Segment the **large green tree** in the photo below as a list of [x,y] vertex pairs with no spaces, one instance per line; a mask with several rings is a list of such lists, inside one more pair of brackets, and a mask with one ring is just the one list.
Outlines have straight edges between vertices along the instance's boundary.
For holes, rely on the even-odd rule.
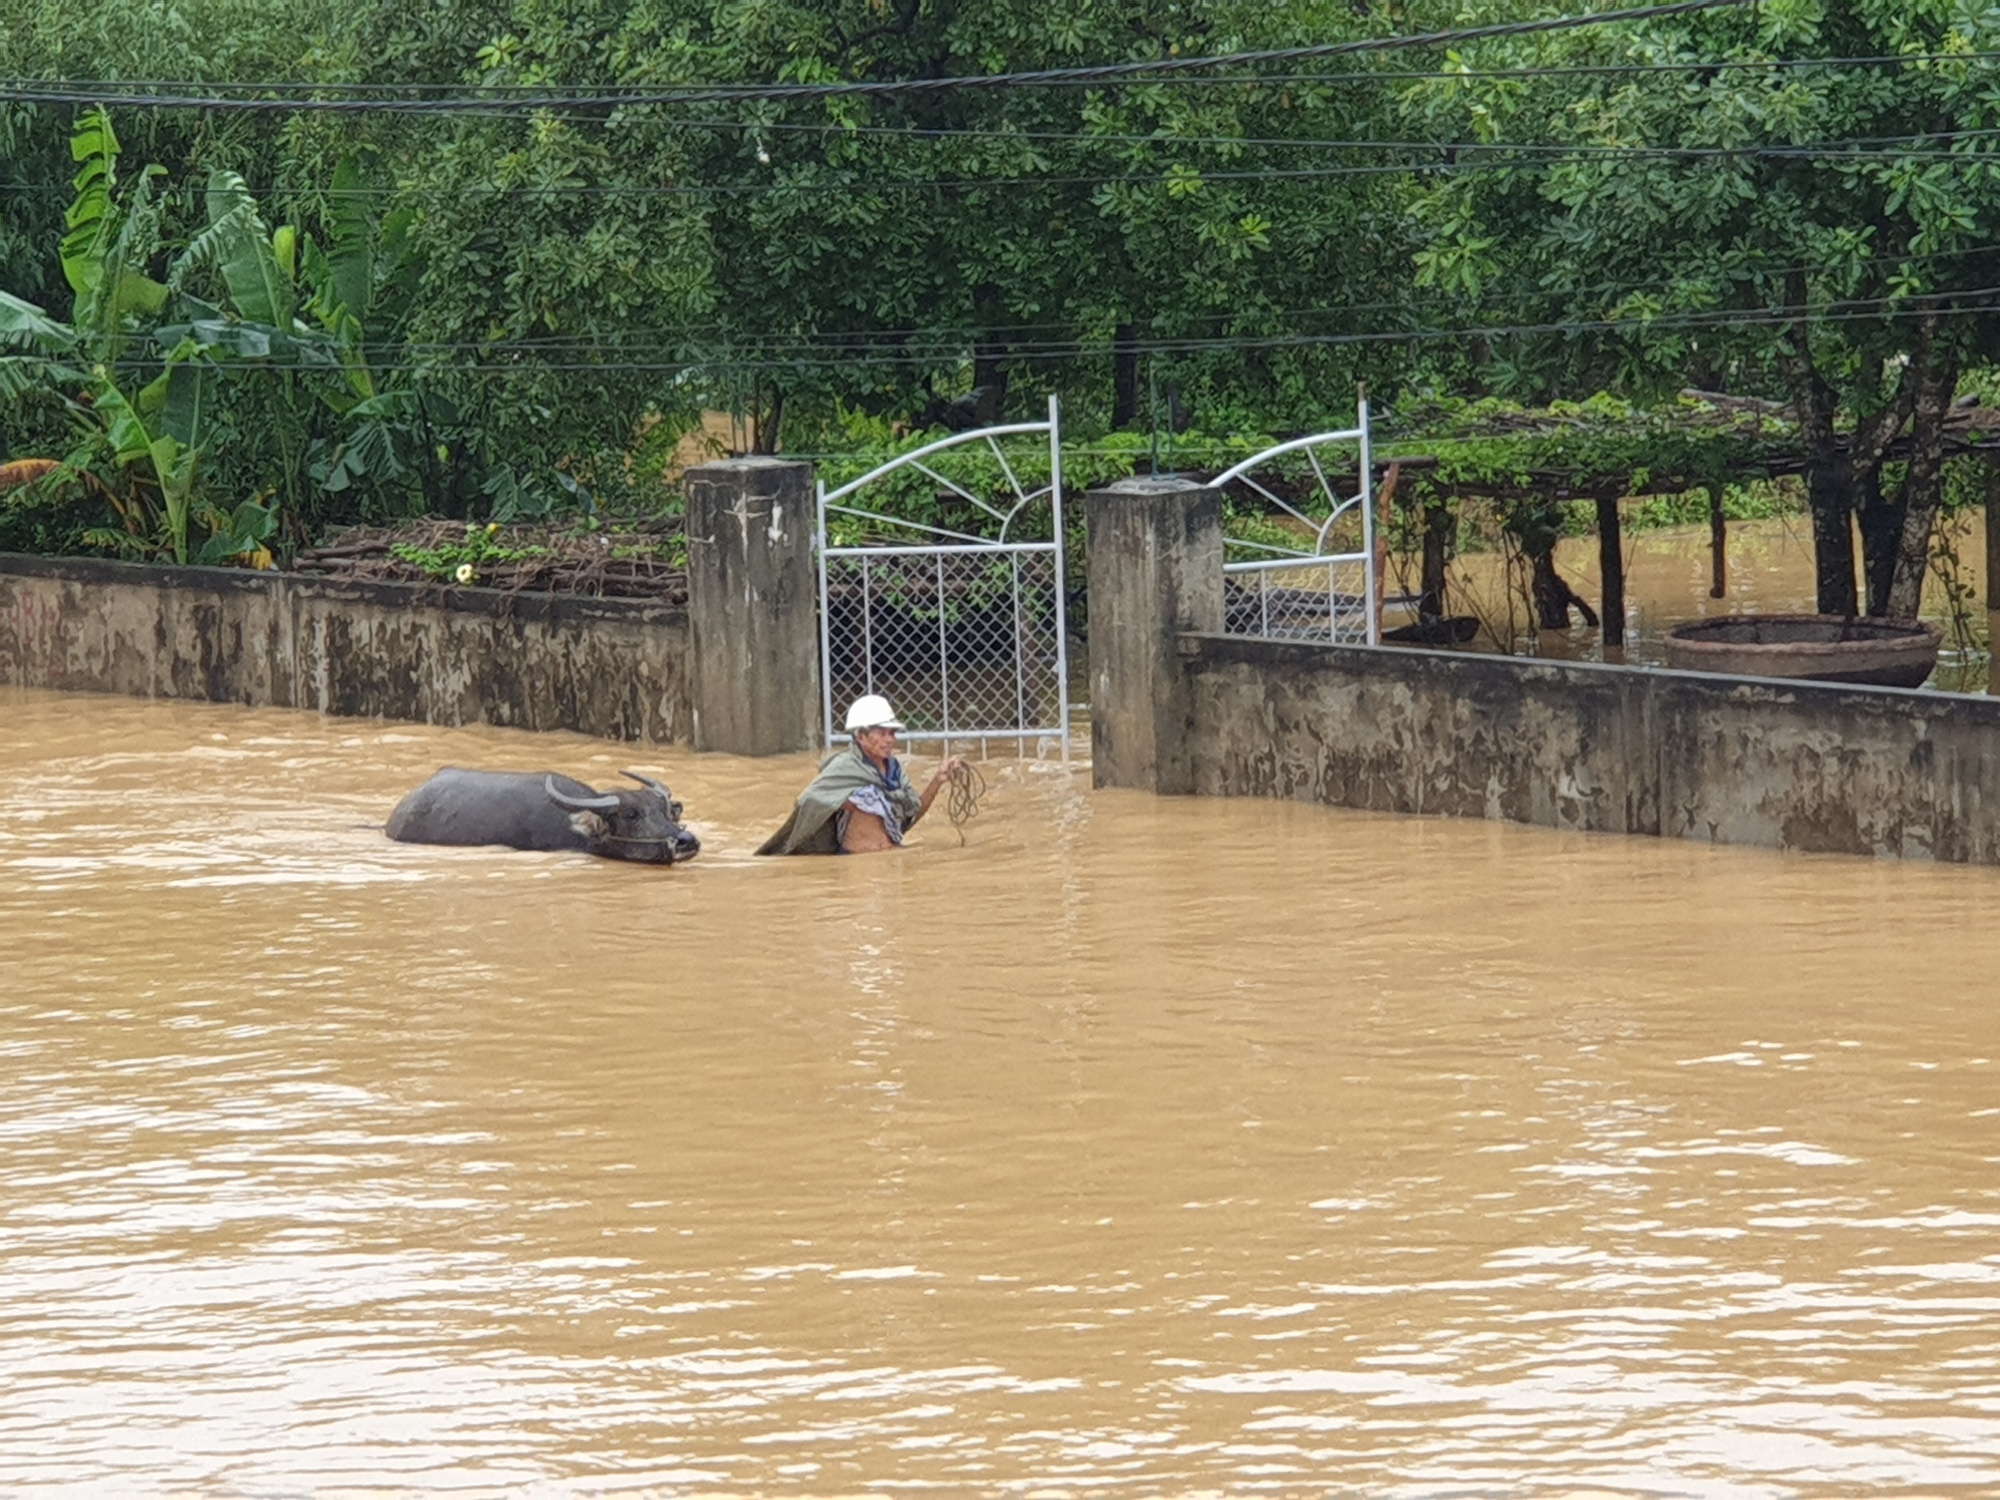
[[[495,110],[473,114],[136,111],[120,125],[137,158],[164,164],[164,250],[200,231],[199,183],[216,167],[236,169],[263,199],[267,218],[328,239],[346,206],[332,184],[345,163],[360,164],[345,190],[406,230],[414,281],[398,322],[368,331],[405,372],[544,469],[624,446],[647,413],[686,413],[700,400],[760,410],[767,443],[785,406],[828,414],[843,402],[922,424],[967,404],[986,417],[1058,389],[1088,426],[1145,424],[1157,398],[1196,406],[1209,425],[1304,425],[1346,405],[1359,374],[1383,383],[1405,363],[1389,344],[1362,352],[1320,340],[1397,324],[1413,247],[1399,178],[1352,174],[1345,147],[1389,129],[1390,95],[1361,83],[1267,78],[1253,68],[1223,87],[1160,79],[1080,87],[930,88],[877,95]],[[23,75],[67,79],[191,78],[219,84],[354,85],[421,99],[427,89],[652,90],[791,82],[882,84],[1324,43],[1415,23],[1398,8],[1370,13],[1326,0],[962,4],[959,0],[434,0],[427,4],[290,0],[261,13],[236,0],[107,0],[87,13],[42,2],[0,21],[0,40]],[[47,245],[66,184],[63,112],[45,106],[5,117],[23,132],[14,165],[36,188],[8,200],[18,259],[8,287],[62,311]]]
[[[1821,610],[1915,614],[1941,489],[1944,426],[1963,368],[1990,356],[1996,330],[1991,289],[2000,283],[2000,190],[1986,136],[2000,109],[2000,78],[1988,60],[1953,56],[2000,47],[2000,10],[1936,0],[1789,0],[1785,3],[1668,19],[1649,25],[1483,47],[1464,60],[1474,66],[1533,64],[1559,70],[1536,77],[1468,77],[1422,83],[1407,96],[1412,118],[1435,139],[1469,144],[1433,180],[1416,209],[1429,241],[1417,256],[1420,277],[1471,321],[1497,298],[1526,322],[1570,325],[1571,333],[1496,341],[1489,378],[1535,391],[1611,382],[1631,390],[1725,381],[1789,399],[1803,428]],[[1856,590],[1855,520],[1863,543],[1863,590]]]
[[[210,228],[213,173],[237,172],[261,215],[329,263],[296,266],[294,315],[339,352],[338,371],[271,376],[204,354],[234,380],[209,470],[220,484],[276,488],[315,523],[421,504],[455,511],[563,477],[588,489],[617,482],[637,431],[713,403],[756,411],[763,443],[850,408],[916,424],[1031,411],[1055,390],[1086,429],[1149,424],[1165,397],[1216,429],[1304,428],[1346,408],[1353,384],[1574,397],[1605,387],[1634,397],[1717,382],[1793,401],[1807,438],[1824,607],[1911,610],[1939,496],[1943,423],[1963,368],[1989,358],[2000,195],[1986,164],[1996,99],[1993,11],[1932,0],[1800,0],[1367,59],[1233,70],[1227,81],[1099,80],[1087,86],[929,87],[774,98],[756,84],[888,84],[1266,49],[1519,18],[1514,6],[1359,8],[1332,0],[1083,0],[1058,8],[1029,0],[382,0],[107,0],[87,9],[27,0],[0,18],[0,47],[25,77],[371,89],[426,108],[361,112],[134,110],[118,121],[131,161],[156,162],[154,281]],[[76,311],[61,260],[72,113],[49,105],[0,107],[10,190],[0,198],[0,286],[62,322]],[[667,102],[520,103],[520,89],[696,92]],[[339,246],[366,272],[340,297],[330,265]],[[492,91],[474,112],[430,108],[470,87]],[[1858,515],[1866,565],[1857,590],[1852,535]]]
[[[1297,340],[1299,311],[1374,299],[1407,280],[1408,249],[1392,180],[1309,175],[1334,161],[1321,142],[1371,135],[1383,125],[1382,91],[1254,80],[1227,87],[1110,83],[1094,87],[929,88],[871,95],[712,102],[639,111],[675,151],[675,183],[702,217],[712,257],[712,314],[686,330],[687,353],[722,386],[769,410],[784,396],[823,403],[838,397],[918,416],[971,385],[982,416],[1002,411],[1010,382],[1065,390],[1103,421],[1129,423],[1138,413],[1138,348],[1170,342],[1165,376],[1238,411],[1280,396],[1298,412],[1347,398],[1354,360]],[[1191,0],[1148,6],[1091,0],[1057,8],[1031,0],[969,6],[950,0],[779,0],[759,5],[598,0],[559,11],[522,3],[483,48],[494,84],[597,81],[627,86],[896,83],[1323,42],[1381,27],[1342,5]],[[1249,355],[1226,346],[1248,335],[1266,343]],[[1337,313],[1320,315],[1314,329],[1347,328]]]

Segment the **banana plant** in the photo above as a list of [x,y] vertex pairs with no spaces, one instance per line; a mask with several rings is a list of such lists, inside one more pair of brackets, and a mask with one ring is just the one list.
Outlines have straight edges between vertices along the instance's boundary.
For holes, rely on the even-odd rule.
[[[331,334],[303,323],[298,267],[300,237],[294,225],[267,226],[247,185],[235,171],[212,172],[204,195],[208,222],[173,262],[167,283],[184,320],[160,326],[153,336],[162,347],[173,348],[185,342],[197,350],[229,361],[232,366],[288,371],[304,367],[330,369],[341,365],[341,350]],[[227,297],[227,308],[200,299],[187,290],[191,275],[204,267],[217,271]]]
[[398,320],[409,291],[409,230],[413,215],[408,209],[392,213],[378,223],[367,203],[375,186],[357,160],[349,156],[337,162],[332,180],[327,243],[323,248],[310,234],[299,241],[301,284],[310,290],[304,308],[339,347],[354,402],[367,402],[383,393],[368,357],[370,339],[380,342],[386,326]]
[[[112,460],[121,468],[136,470],[150,468],[161,497],[167,534],[177,563],[187,562],[189,522],[201,449],[198,441],[200,396],[188,397],[186,380],[176,381],[172,369],[130,401],[110,379],[99,380],[93,393],[95,407]],[[167,415],[170,393],[178,388],[180,394],[174,419]],[[191,371],[198,385],[199,371]]]
[[75,377],[76,369],[69,361],[79,345],[77,335],[70,326],[50,317],[41,307],[0,290],[0,402],[14,402],[61,379]]
[[[159,169],[142,172],[130,200],[122,205],[116,192],[119,144],[106,112],[92,109],[80,119],[72,135],[72,154],[79,164],[60,251],[64,274],[74,294],[74,316],[66,325],[33,304],[0,292],[0,345],[11,351],[0,358],[0,401],[14,402],[40,392],[60,399],[77,420],[83,441],[48,473],[77,476],[114,505],[130,534],[151,531],[152,505],[144,492],[149,486],[159,494],[169,544],[178,562],[187,560],[187,521],[199,464],[203,390],[202,373],[188,366],[194,350],[178,348],[159,377],[131,397],[120,381],[133,347],[153,336],[143,325],[165,308],[170,290],[142,270],[158,246],[158,209],[150,187]],[[133,478],[122,495],[96,477],[92,464],[105,458]]]
[[120,145],[107,112],[100,108],[86,111],[72,131],[71,155],[79,164],[60,251],[63,272],[75,296],[72,326],[84,353],[92,363],[113,364],[125,354],[138,320],[158,316],[166,304],[169,290],[142,270],[159,246],[159,207],[151,188],[165,170],[151,165],[138,176],[130,201],[121,206],[115,192]]
[[379,217],[369,207],[380,185],[354,157],[335,164],[325,244],[308,235],[298,237],[300,316],[312,320],[337,349],[345,382],[314,387],[339,423],[339,438],[319,445],[308,470],[324,492],[336,496],[367,485],[383,496],[402,490],[420,491],[426,504],[448,508],[492,496],[495,477],[479,459],[477,438],[454,403],[422,385],[406,369],[384,370],[374,362],[392,342],[409,310],[420,270],[412,241],[413,211],[405,208]]
[[[212,417],[230,377],[257,369],[336,368],[342,360],[333,338],[299,321],[295,230],[267,228],[244,181],[235,172],[212,173],[206,192],[207,225],[171,263],[164,283],[145,274],[159,247],[159,208],[152,188],[162,169],[148,167],[122,199],[118,191],[119,143],[106,113],[93,109],[75,126],[71,150],[79,165],[61,247],[61,265],[76,298],[68,325],[34,305],[0,292],[0,402],[17,401],[39,391],[59,398],[77,419],[81,441],[57,468],[112,503],[126,532],[97,535],[127,551],[158,530],[176,562],[189,560],[191,522],[224,511],[201,503],[202,465],[217,427]],[[189,289],[192,276],[213,267],[226,295],[226,306],[206,301]],[[135,390],[129,382],[131,370],[159,358],[156,375]],[[127,475],[122,488],[107,484],[96,472],[106,466]]]
[[[60,259],[76,300],[67,324],[24,300],[0,294],[0,408],[39,393],[62,401],[75,419],[80,439],[44,483],[78,482],[116,510],[124,529],[91,534],[124,553],[188,559],[205,534],[231,557],[261,557],[268,531],[254,536],[283,495],[288,506],[307,501],[307,484],[330,496],[365,486],[385,499],[404,494],[447,510],[485,504],[497,514],[547,504],[539,489],[484,463],[483,444],[454,405],[401,368],[382,368],[381,353],[399,334],[417,282],[410,211],[376,215],[367,170],[350,158],[334,169],[325,230],[318,240],[288,224],[269,225],[241,175],[223,169],[210,174],[203,194],[204,224],[154,279],[162,260],[157,167],[121,184],[118,139],[103,111],[90,111],[76,124],[71,148],[79,164]],[[273,486],[251,517],[209,497],[210,458],[254,410],[259,432],[282,451]],[[224,545],[247,537],[259,546]]]
[[268,571],[275,566],[270,544],[278,528],[278,511],[267,495],[244,501],[228,513],[213,505],[203,507],[201,518],[209,534],[196,560],[203,565],[238,563]]

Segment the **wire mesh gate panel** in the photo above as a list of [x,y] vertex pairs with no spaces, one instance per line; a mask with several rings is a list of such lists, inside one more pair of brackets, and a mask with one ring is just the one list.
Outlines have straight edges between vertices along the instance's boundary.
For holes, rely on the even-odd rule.
[[[1357,402],[1357,428],[1302,437],[1261,451],[1211,481],[1218,488],[1240,481],[1274,507],[1272,523],[1259,538],[1231,537],[1225,541],[1225,631],[1269,638],[1351,644],[1380,644],[1380,571],[1372,503],[1372,459],[1368,403],[1364,397]],[[1358,492],[1342,496],[1329,477],[1322,452],[1352,446],[1357,449]]]
[[[1066,758],[1069,750],[1068,646],[1065,613],[1059,408],[1052,397],[1047,421],[999,426],[953,435],[890,461],[835,489],[819,486],[817,539],[820,567],[823,712],[827,744],[843,742],[845,706],[863,693],[881,693],[893,703],[911,741],[1001,740],[1039,751],[1051,739]],[[1024,454],[1021,438],[1046,440],[1046,461],[1038,441]]]

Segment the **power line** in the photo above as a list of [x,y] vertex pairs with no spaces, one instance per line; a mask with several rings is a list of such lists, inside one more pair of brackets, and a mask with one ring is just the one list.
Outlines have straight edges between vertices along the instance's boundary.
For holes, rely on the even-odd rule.
[[[537,354],[655,352],[713,338],[773,349],[824,352],[831,361],[876,347],[909,358],[961,359],[974,339],[985,338],[1004,345],[1010,356],[1047,350],[1062,355],[1095,347],[1104,350],[1229,345],[1252,335],[1155,337],[1149,344],[1137,338],[1094,345],[1078,337],[1032,338],[1025,335],[1074,328],[1074,323],[1044,322],[962,331],[927,328],[741,333],[725,325],[711,324],[683,328],[623,329],[612,335],[583,338],[567,335],[472,341],[408,341],[397,346],[404,354],[447,354],[460,352]],[[1660,283],[1605,282],[1573,288],[1513,291],[1481,301],[1487,308],[1601,297],[1627,298],[1687,289]],[[1267,323],[1409,311],[1409,299],[1320,308],[1246,310],[1250,318]],[[2000,252],[2000,243],[1888,259],[1901,266]],[[1779,279],[1795,271],[1819,271],[1819,262],[1758,268],[1746,274]],[[1192,321],[1211,324],[1247,315],[1243,310],[1205,315]],[[1691,310],[1685,316],[1735,317],[1735,311],[1725,309]],[[1921,294],[1933,298],[1982,295],[1976,291]],[[1294,329],[1270,338],[1287,340],[1311,336]],[[1872,303],[1891,299],[1859,299]]]
[[[913,359],[957,360],[977,338],[1003,343],[1010,355],[1044,351],[1065,355],[1240,345],[1249,335],[1139,339],[1030,338],[1025,335],[1072,329],[1082,318],[957,328],[941,323],[912,327],[744,332],[724,323],[618,329],[614,334],[585,337],[557,334],[502,339],[396,341],[394,347],[404,354],[445,355],[461,352],[538,354],[655,352],[712,339],[769,348],[824,352],[828,362],[880,348]],[[1712,289],[1715,283],[1697,278],[1678,281],[1604,281],[1571,287],[1506,289],[1480,299],[1477,309],[1593,298],[1625,298]],[[1251,307],[1193,315],[1182,321],[1208,325],[1233,320],[1282,323],[1409,311],[1410,299],[1400,299],[1304,308]],[[2000,241],[1947,250],[1877,256],[1877,268],[1905,267],[2000,253]],[[1820,272],[1825,262],[1817,260],[1783,265],[1742,266],[1730,280],[1739,285],[1752,278],[1781,279],[1795,272]],[[1701,316],[1728,320],[1740,313],[1723,308],[1654,317]],[[1977,289],[1919,294],[1928,298],[1984,295]],[[1278,342],[1317,337],[1294,330],[1265,339]],[[1437,336],[1455,336],[1467,330],[1441,330]],[[508,370],[543,368],[509,363]],[[272,368],[268,364],[250,361],[245,367]],[[1395,337],[1398,330],[1365,337]],[[1860,299],[1872,305],[1892,298]]]
[[[420,199],[427,194],[480,198],[724,198],[772,194],[819,194],[965,192],[1042,187],[1176,186],[1194,190],[1207,183],[1307,181],[1365,177],[1536,170],[1588,163],[1760,160],[1796,160],[1826,163],[1933,161],[1985,167],[2000,161],[2000,154],[1924,146],[1918,142],[1942,140],[1972,141],[2000,137],[2000,127],[1852,142],[1731,146],[1563,145],[1559,143],[1326,143],[1430,151],[1448,159],[1362,164],[1218,169],[1171,162],[1152,172],[935,178],[811,179],[780,174],[765,182],[645,184],[550,183],[521,185],[474,183],[348,187],[285,186],[251,189],[253,196],[268,199]],[[0,193],[69,197],[74,191],[64,183],[0,183]],[[1458,152],[1476,153],[1471,160],[1449,159]],[[1908,149],[1889,149],[1898,140],[1911,143]],[[800,167],[825,168],[826,163],[801,163]],[[201,192],[198,185],[182,184],[184,191]]]
[[[1746,328],[1870,320],[1928,310],[1941,317],[1975,316],[2000,311],[2000,285],[1914,296],[1837,300],[1812,308],[1724,309],[1678,314],[1505,325],[1375,331],[1335,334],[1143,341],[1120,347],[1141,356],[1187,354],[1306,346],[1331,347],[1533,337],[1573,338],[1584,334],[1659,329]],[[772,370],[823,370],[833,366],[917,366],[937,363],[935,355],[844,351],[838,359],[754,359],[692,355],[671,359],[521,363],[485,361],[444,365],[403,361],[369,364],[371,373],[537,375],[588,373],[664,374],[681,375]],[[1008,352],[1009,362],[1043,362],[1109,355],[1112,345],[1071,344]],[[296,371],[299,367],[247,360],[210,360],[207,367],[228,371]],[[157,360],[122,360],[114,363],[118,369],[157,370]],[[1949,305],[1969,299],[1986,299],[1974,305]],[[339,366],[328,366],[327,374],[341,374]]]
[[0,102],[116,105],[123,108],[266,112],[270,111],[429,114],[523,110],[531,112],[555,103],[567,108],[599,109],[704,102],[836,98],[1140,81],[1210,69],[1243,67],[1428,47],[1468,45],[1483,41],[1748,7],[1758,0],[1678,0],[1670,4],[1287,48],[995,74],[819,84],[684,85],[665,90],[625,90],[512,97],[418,98],[305,96],[288,99],[233,97],[204,85],[205,94],[114,92],[102,86],[8,84],[0,87]]
[[[1486,68],[1382,69],[1340,73],[1257,74],[1254,78],[1173,76],[1148,82],[1226,86],[1574,77],[1695,73],[1818,68],[1898,67],[1939,63],[1980,63],[2000,58],[2000,50],[1759,58],[1702,58],[1665,62],[1549,64]],[[573,97],[625,100],[643,94],[649,101],[661,96],[662,85],[608,85],[585,94],[544,85],[469,84],[449,81],[340,83],[324,80],[40,80],[20,78],[0,81],[0,88],[75,90],[115,86],[125,89],[182,93],[197,90],[248,93],[320,93],[338,89],[354,96],[417,94],[434,97],[464,94],[488,103],[518,98],[540,104],[561,104]],[[784,128],[849,130],[857,127],[830,122]],[[716,94],[733,86],[688,84],[680,87]],[[765,85],[741,85],[748,92]]]
[[[699,119],[676,122],[685,130],[743,131],[755,136],[797,134],[916,141],[979,141],[999,144],[1032,143],[1232,148],[1259,147],[1294,149],[1397,149],[1475,152],[1510,150],[1621,150],[1627,148],[1574,146],[1557,143],[1399,141],[1301,136],[1191,135],[1156,130],[1149,132],[1107,132],[965,127],[917,127],[813,122]],[[1926,139],[1980,133],[1946,131],[1919,137],[1866,138],[1862,140]],[[1848,141],[1822,144],[1858,144]]]
[[[947,325],[744,333],[725,323],[619,329],[612,338],[554,334],[497,340],[415,341],[397,343],[398,349],[428,354],[464,351],[548,353],[610,349],[655,350],[710,338],[797,349],[822,348],[835,355],[854,348],[890,347],[904,353],[929,352],[941,358],[959,357],[975,339],[988,338],[1006,343],[1010,349],[1046,346],[1062,349],[1086,346],[1079,338],[1029,339],[1025,335],[1075,328],[1080,319],[1012,323],[999,327],[953,329]],[[1408,311],[1411,300],[1403,299],[1302,308],[1251,307],[1188,316],[1186,322],[1211,325],[1231,320],[1283,322]],[[1622,298],[1687,289],[1687,283],[1606,281],[1574,287],[1541,289],[1515,288],[1480,299],[1479,308],[1608,296]],[[1987,243],[1950,250],[1878,257],[1881,264],[1901,267],[2000,253],[2000,243]],[[1741,277],[1782,278],[1794,272],[1819,272],[1823,261],[1747,268]],[[1113,350],[1130,343],[1113,338],[1105,347]]]

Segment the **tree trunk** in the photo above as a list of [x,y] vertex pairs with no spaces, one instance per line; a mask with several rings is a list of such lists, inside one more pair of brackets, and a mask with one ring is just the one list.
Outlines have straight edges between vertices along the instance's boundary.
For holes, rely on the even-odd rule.
[[1602,587],[1602,642],[1607,647],[1622,647],[1625,643],[1625,581],[1623,568],[1621,520],[1618,497],[1599,497],[1596,502]]
[[1727,534],[1724,507],[1724,486],[1712,482],[1708,487],[1711,557],[1711,579],[1709,598],[1722,599],[1726,593],[1726,556]]
[[1856,520],[1861,546],[1861,570],[1863,585],[1863,611],[1870,616],[1880,616],[1887,612],[1896,556],[1900,544],[1904,515],[1901,502],[1892,501],[1882,493],[1879,473],[1863,477],[1858,486]]
[[1808,488],[1815,556],[1816,608],[1819,613],[1848,616],[1858,613],[1854,555],[1852,508],[1842,474],[1825,475],[1808,472]]
[[1990,457],[1986,460],[1985,479],[1986,604],[1989,612],[2000,612],[2000,463]]
[[1007,347],[997,342],[979,341],[974,345],[973,404],[978,425],[995,425],[1004,422],[1008,382]]
[[773,455],[777,453],[782,439],[782,425],[787,393],[781,388],[774,386],[768,390],[768,404],[764,398],[766,393],[760,383],[753,397],[753,409],[751,413],[751,430],[752,452],[758,455]]
[[1134,424],[1138,418],[1140,405],[1140,359],[1136,344],[1136,329],[1132,323],[1120,323],[1114,331],[1113,358],[1113,400],[1111,425],[1114,430],[1122,430]]
[[[1900,383],[1897,399],[1871,417],[1858,422],[1844,446],[1836,430],[1838,395],[1814,365],[1807,326],[1807,289],[1804,271],[1794,271],[1787,278],[1788,311],[1794,318],[1781,339],[1779,351],[1806,453],[1806,482],[1814,536],[1817,609],[1820,613],[1852,616],[1858,612],[1853,538],[1857,475],[1878,472],[1882,454],[1905,418],[1908,378]],[[1928,339],[1919,338],[1919,350],[1927,353]]]
[[1422,566],[1418,612],[1420,620],[1442,619],[1446,609],[1446,572],[1454,524],[1454,515],[1447,500],[1438,496],[1428,496],[1423,503]]
[[1567,629],[1570,625],[1569,609],[1573,605],[1582,615],[1586,624],[1595,627],[1601,622],[1591,607],[1556,570],[1553,559],[1553,543],[1547,550],[1531,552],[1531,592],[1539,629]]
[[1885,611],[1891,618],[1914,619],[1921,610],[1923,586],[1929,570],[1932,535],[1942,500],[1945,426],[1956,393],[1958,365],[1955,356],[1934,356],[1920,372],[1914,371],[1916,388],[1912,404],[1912,444],[1902,494],[1902,523],[1894,555]]

